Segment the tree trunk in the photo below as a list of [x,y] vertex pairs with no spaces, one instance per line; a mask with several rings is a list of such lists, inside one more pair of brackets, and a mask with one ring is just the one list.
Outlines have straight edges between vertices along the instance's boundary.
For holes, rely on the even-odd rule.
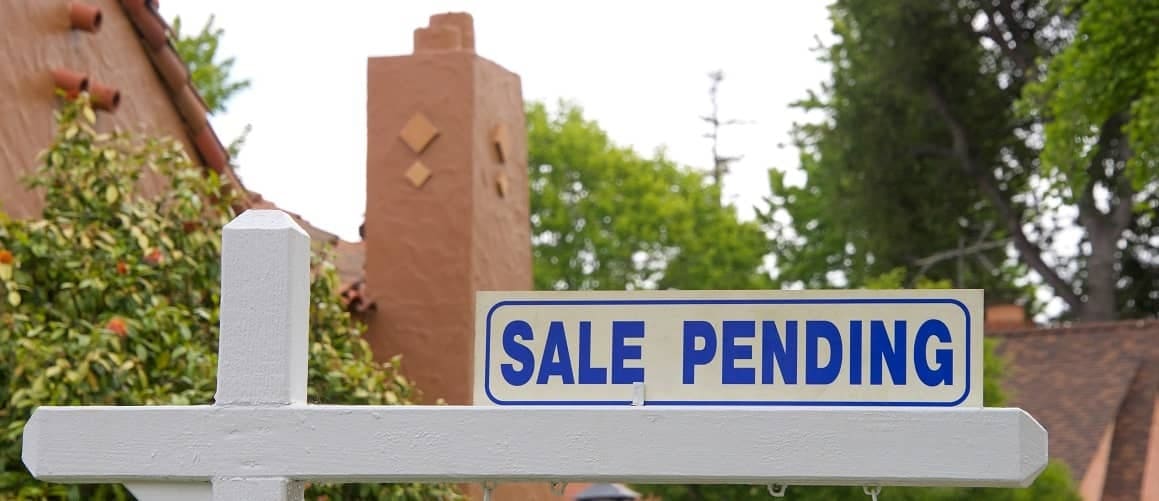
[[1117,319],[1116,287],[1118,274],[1114,266],[1118,262],[1117,245],[1121,231],[1117,232],[1103,224],[1085,225],[1091,252],[1086,260],[1087,275],[1086,280],[1085,300],[1078,316],[1081,321],[1091,322],[1100,321],[1111,321]]
[[1020,259],[1043,278],[1047,285],[1065,302],[1072,311],[1081,311],[1083,304],[1081,297],[1076,293],[1073,285],[1062,278],[1042,257],[1042,250],[1035,243],[1030,241],[1023,229],[1024,215],[1013,206],[1010,196],[1002,191],[988,170],[981,167],[971,150],[971,144],[968,132],[951,110],[947,101],[935,84],[930,82],[926,90],[931,103],[946,124],[952,137],[952,145],[948,155],[957,160],[964,172],[976,179],[981,190],[994,206],[1001,220],[1007,227]]
[[[1079,320],[1091,322],[1098,321],[1112,321],[1118,319],[1117,290],[1119,271],[1116,267],[1120,260],[1118,244],[1133,215],[1133,190],[1123,171],[1123,165],[1132,154],[1121,128],[1127,121],[1126,113],[1118,113],[1107,119],[1101,126],[1097,152],[1090,161],[1087,170],[1088,176],[1087,185],[1079,202],[1079,220],[1085,230],[1090,247],[1090,252],[1086,259],[1085,296],[1082,307],[1077,311]],[[1094,186],[1102,184],[1114,192],[1108,203],[1110,209],[1105,213],[1097,208],[1094,198]],[[1119,166],[1109,174],[1105,171],[1104,166],[1109,160]]]

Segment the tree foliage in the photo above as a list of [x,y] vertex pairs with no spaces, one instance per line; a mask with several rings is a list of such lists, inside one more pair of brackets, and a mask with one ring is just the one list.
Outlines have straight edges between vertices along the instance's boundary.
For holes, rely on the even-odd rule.
[[[41,218],[27,221],[0,219],[0,353],[0,470],[0,495],[32,499],[117,499],[125,494],[120,486],[84,486],[45,484],[30,478],[20,459],[21,431],[33,408],[43,405],[180,405],[212,403],[216,381],[221,228],[234,216],[232,207],[236,197],[213,172],[193,166],[178,141],[117,132],[103,133],[94,130],[95,116],[85,98],[64,104],[57,116],[58,132],[29,181],[30,188],[43,190],[46,204]],[[337,295],[338,280],[328,249],[312,258],[308,397],[311,402],[334,404],[408,404],[417,390],[400,374],[398,362],[375,363],[361,327],[344,309]],[[454,494],[450,487],[437,485],[314,485],[310,495],[365,499],[444,499]],[[158,196],[144,196],[136,188],[146,168],[166,178],[171,188]]]
[[[1100,254],[1093,246],[1091,257],[1100,260],[1081,263],[1075,274],[1085,281],[1115,279],[1118,292],[1117,309],[1122,316],[1133,317],[1159,313],[1159,277],[1154,250],[1159,244],[1159,227],[1155,226],[1159,209],[1159,17],[1159,0],[1070,0],[1064,3],[1069,17],[1077,18],[1072,42],[1044,64],[1046,70],[1042,79],[1028,84],[1019,108],[1022,116],[1042,124],[1041,175],[1049,181],[1044,193],[1078,207],[1080,222],[1087,233],[1085,245],[1102,247]],[[1101,269],[1109,265],[1123,268],[1114,278]]]
[[[201,96],[211,114],[219,113],[227,111],[227,102],[237,94],[251,87],[251,81],[247,79],[235,80],[232,74],[236,58],[219,56],[220,41],[224,35],[224,29],[215,26],[216,17],[211,15],[198,31],[187,33],[183,31],[183,23],[179,16],[175,17],[171,24],[173,32],[173,45],[178,54],[189,70],[191,81]],[[252,127],[247,124],[239,137],[231,141],[227,148],[231,156],[236,157]]]
[[191,80],[203,98],[211,113],[215,113],[227,111],[227,103],[236,94],[251,87],[251,83],[248,79],[234,80],[231,75],[236,61],[235,57],[221,57],[219,51],[221,39],[224,35],[224,29],[215,26],[216,18],[212,14],[199,30],[189,33],[185,33],[183,22],[179,16],[175,17],[172,22],[174,48],[188,67]]
[[[1001,245],[971,254],[966,261],[978,265],[961,274],[952,258],[925,270],[931,278],[954,278],[962,287],[985,287],[994,300],[1030,299],[1023,280],[1034,275],[1069,307],[1067,315],[1089,321],[1143,313],[1154,307],[1155,257],[1146,242],[1154,237],[1155,192],[1153,147],[1156,135],[1147,133],[1154,92],[1149,81],[1156,61],[1155,0],[1063,2],[1044,0],[888,1],[838,0],[830,7],[836,41],[822,53],[831,66],[831,82],[799,105],[822,114],[824,120],[799,126],[795,134],[807,180],[803,186],[788,186],[780,172],[771,173],[773,195],[763,219],[778,236],[773,247],[782,279],[814,286],[829,284],[838,270],[852,286],[898,265],[915,272],[923,258],[984,238],[1009,245],[1018,258],[1010,261]],[[1057,249],[1059,229],[1076,222],[1084,237],[1077,249]],[[1066,221],[1065,210],[1077,210],[1077,221]]]
[[[831,81],[818,93],[797,104],[805,110],[823,113],[824,121],[800,125],[793,133],[806,181],[803,186],[790,185],[779,170],[770,170],[772,196],[763,219],[775,234],[773,248],[781,281],[810,287],[863,286],[870,279],[900,266],[908,271],[905,284],[918,279],[919,260],[969,242],[998,240],[1009,236],[986,204],[976,182],[942,151],[949,137],[938,116],[930,112],[929,96],[935,85],[981,104],[966,117],[971,127],[986,130],[1006,130],[1006,115],[989,111],[1006,108],[1010,99],[977,70],[984,55],[980,44],[967,38],[950,36],[966,12],[946,16],[941,2],[837,2],[832,9],[833,29],[838,41],[824,50],[822,59],[832,64]],[[1016,297],[1024,293],[1011,284],[1025,270],[1001,266],[1005,260],[1001,247],[966,256],[972,265],[980,258],[994,265],[994,271],[973,265],[960,274],[956,260],[946,260],[928,267],[923,276],[930,279],[954,279],[961,286],[986,287],[990,296]],[[1002,134],[994,134],[978,144],[979,155],[995,156],[1008,142]],[[1025,179],[1012,177],[1004,181],[1012,188],[1024,184]]]
[[767,287],[769,281],[763,267],[766,237],[756,224],[739,221],[734,207],[720,204],[719,188],[706,182],[704,174],[679,166],[660,153],[651,159],[614,144],[596,123],[585,119],[580,108],[565,102],[552,114],[542,103],[531,103],[527,111],[535,285],[538,289],[573,290],[614,290],[656,288],[700,289],[713,288],[743,289]]
[[[538,103],[528,110],[529,155],[532,172],[532,217],[535,239],[535,283],[538,288],[612,290],[630,288],[748,289],[772,288],[767,273],[761,265],[766,238],[752,223],[739,222],[732,208],[719,206],[718,187],[699,173],[679,167],[659,155],[653,159],[643,158],[629,150],[615,146],[595,122],[584,119],[579,108],[564,105],[553,115]],[[885,489],[889,499],[928,500],[1077,500],[1063,465],[1053,463],[1031,489]],[[640,485],[634,489],[669,501],[769,499],[766,486],[678,485]],[[866,497],[859,487],[795,487],[790,487],[790,499],[860,500]],[[983,389],[987,406],[1001,405],[1004,397],[1000,388],[1001,363],[987,343]],[[904,268],[893,268],[865,279],[868,288],[902,288],[907,277]],[[919,279],[913,285],[929,288],[949,288],[947,280]]]

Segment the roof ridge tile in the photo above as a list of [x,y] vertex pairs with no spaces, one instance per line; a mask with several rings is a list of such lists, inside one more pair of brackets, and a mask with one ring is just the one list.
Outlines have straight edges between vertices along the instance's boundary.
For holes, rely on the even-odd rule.
[[1125,319],[1110,321],[1084,322],[1067,322],[1060,324],[1028,327],[1011,329],[1001,328],[986,331],[986,336],[1003,337],[1039,336],[1069,334],[1087,334],[1098,333],[1105,330],[1114,333],[1125,331],[1133,331],[1150,329],[1154,328],[1159,333],[1159,318],[1147,317],[1148,318]]
[[155,0],[118,0],[142,40],[142,47],[166,89],[170,101],[185,126],[189,138],[202,162],[203,167],[225,177],[233,188],[240,190],[239,204],[243,210],[250,207],[249,197],[244,194],[248,192],[237,176],[231,164],[229,151],[221,141],[209,121],[210,111],[203,97],[192,82],[188,67],[177,52],[168,36],[172,33],[171,28],[157,10],[159,3]]

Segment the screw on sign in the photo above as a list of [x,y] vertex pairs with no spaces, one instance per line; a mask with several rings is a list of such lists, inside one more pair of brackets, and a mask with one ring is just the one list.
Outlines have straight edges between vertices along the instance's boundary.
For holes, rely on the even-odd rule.
[[[785,497],[787,491],[788,485],[784,484],[771,484],[767,486],[769,494],[774,497]],[[878,501],[878,496],[883,489],[879,486],[863,486],[863,492],[870,497],[872,501]]]
[[[490,489],[500,482],[588,482],[1021,487],[1029,485],[1046,465],[1047,432],[1022,409],[976,407],[980,358],[970,354],[978,345],[968,330],[979,295],[944,290],[942,300],[907,290],[885,293],[874,302],[859,296],[843,307],[840,294],[764,292],[480,293],[476,357],[479,363],[476,406],[335,406],[306,404],[310,238],[282,211],[249,210],[225,226],[223,233],[220,354],[214,405],[39,407],[24,428],[22,459],[34,477],[51,482],[125,484],[138,499],[301,501],[304,483],[478,482]],[[519,372],[521,360],[505,355],[503,329],[517,320],[528,324],[531,334],[512,339],[533,354],[583,353],[579,345],[610,347],[601,353],[591,348],[569,368],[553,355],[541,385],[537,375],[521,386],[502,382],[502,366]],[[763,384],[753,347],[759,326],[794,316],[803,323],[796,342],[784,333],[774,383]],[[880,320],[889,330],[874,352],[872,321],[857,340],[851,316]],[[565,375],[586,368],[589,383],[597,366],[611,375],[598,384],[565,384]],[[786,374],[812,371],[830,381],[824,385],[779,384]],[[709,358],[703,324],[686,332],[664,325],[707,321],[718,346]],[[923,356],[928,369],[949,371],[935,386],[923,383],[914,362]],[[641,336],[614,336],[614,321],[643,322],[627,331]],[[693,384],[683,385],[685,354],[692,353]],[[577,326],[590,321],[590,329],[563,329],[551,336],[553,321]],[[947,325],[920,333],[931,317]],[[874,363],[888,376],[873,385]],[[856,385],[850,366],[869,374]],[[848,347],[837,371],[837,345]],[[848,354],[861,341],[857,363]],[[913,350],[919,342],[929,343],[923,354]],[[521,359],[542,368],[544,360]]]

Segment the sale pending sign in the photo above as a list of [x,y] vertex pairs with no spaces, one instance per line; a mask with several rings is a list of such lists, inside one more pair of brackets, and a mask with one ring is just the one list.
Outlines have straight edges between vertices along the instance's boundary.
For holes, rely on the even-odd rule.
[[475,404],[480,405],[633,405],[800,406],[982,407],[982,290],[827,290],[823,291],[706,291],[478,292],[475,364]]

